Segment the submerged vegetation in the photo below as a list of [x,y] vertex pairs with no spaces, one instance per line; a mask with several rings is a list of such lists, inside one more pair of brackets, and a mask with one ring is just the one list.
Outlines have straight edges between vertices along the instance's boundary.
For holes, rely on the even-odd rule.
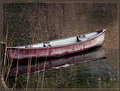
[[[22,76],[17,76],[18,69],[17,71],[16,69],[16,76],[13,78],[9,78],[8,75],[10,71],[13,61],[14,60],[8,60],[8,63],[5,63],[5,59],[9,57],[5,55],[4,54],[5,58],[3,63],[2,61],[2,72],[3,74],[1,75],[2,87],[6,89],[13,89],[22,88],[28,90],[26,89],[33,88],[118,88],[118,78],[117,71],[118,67],[117,63],[118,59],[118,33],[117,10],[117,4],[115,3],[38,3],[4,3],[3,6],[3,41],[6,42],[6,46],[15,46],[24,45],[42,42],[57,39],[78,35],[80,34],[92,32],[101,29],[107,29],[105,40],[102,46],[105,50],[107,58],[106,60],[100,60],[83,63],[71,66],[65,68],[53,69],[48,70],[29,74],[30,70],[31,62],[31,58],[28,62],[28,66],[27,67],[28,73]],[[16,66],[17,68],[19,64],[19,60],[18,59]],[[46,61],[45,59],[44,65],[46,65]]]

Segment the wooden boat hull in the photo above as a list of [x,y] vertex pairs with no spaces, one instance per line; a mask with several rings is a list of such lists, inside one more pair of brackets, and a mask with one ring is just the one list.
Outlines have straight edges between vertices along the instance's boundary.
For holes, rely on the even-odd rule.
[[41,57],[52,57],[63,56],[69,54],[78,52],[83,51],[90,48],[101,45],[104,40],[105,33],[104,32],[100,34],[100,35],[93,38],[89,40],[83,41],[85,42],[80,42],[73,44],[61,46],[56,47],[40,48],[22,49],[23,48],[19,49],[15,48],[15,49],[13,48],[8,50],[9,56],[11,59],[22,59],[26,58]]

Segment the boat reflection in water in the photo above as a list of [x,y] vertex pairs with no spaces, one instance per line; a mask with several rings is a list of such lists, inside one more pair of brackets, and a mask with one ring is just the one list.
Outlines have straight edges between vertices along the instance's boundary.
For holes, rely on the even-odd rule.
[[[14,64],[11,68],[9,75],[9,77],[13,77],[16,76],[16,72],[17,72],[17,76],[24,75],[22,74],[27,74],[28,67],[28,65],[30,69],[29,73],[37,72],[45,70],[64,67],[68,67],[68,66],[77,64],[83,62],[93,61],[101,59],[105,59],[106,58],[105,55],[104,49],[101,47],[94,47],[96,48],[92,48],[88,50],[74,54],[69,55],[61,57],[55,58],[38,58],[26,59],[22,59],[22,61],[19,61],[19,64],[17,68]],[[31,62],[30,66],[28,63]],[[26,61],[27,59],[27,62]]]

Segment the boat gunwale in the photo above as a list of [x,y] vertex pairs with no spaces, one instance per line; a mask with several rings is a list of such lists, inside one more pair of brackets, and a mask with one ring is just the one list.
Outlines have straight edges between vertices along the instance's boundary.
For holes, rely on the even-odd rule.
[[[46,47],[35,47],[23,48],[9,47],[7,47],[7,49],[11,49],[16,50],[14,49],[22,50],[20,49],[24,50],[23,49],[27,50],[34,49],[45,49],[58,48],[72,45],[81,44],[92,40],[98,37],[103,34],[106,30],[107,29],[102,29],[102,32],[98,33],[97,35],[92,38],[89,39],[89,38],[85,41],[77,42],[69,44],[63,45],[54,46]],[[52,41],[61,40],[61,39],[55,39],[57,40],[52,40]],[[62,39],[67,39],[68,38],[64,38]],[[80,34],[83,35],[85,34]],[[78,36],[80,35],[75,35]],[[72,37],[67,37],[70,38]],[[94,33],[93,31],[92,33]],[[89,34],[88,32],[87,34]],[[74,35],[73,37],[75,37]],[[43,43],[44,43],[44,42],[43,41]],[[50,41],[50,42],[51,42],[51,41]]]

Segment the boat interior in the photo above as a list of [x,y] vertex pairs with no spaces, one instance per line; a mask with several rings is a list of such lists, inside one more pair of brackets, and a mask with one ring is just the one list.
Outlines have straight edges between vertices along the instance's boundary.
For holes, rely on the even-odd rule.
[[42,43],[35,44],[22,46],[12,47],[13,48],[40,48],[53,47],[61,46],[66,45],[72,44],[80,42],[84,42],[84,41],[88,40],[97,36],[104,31],[106,30],[104,29],[102,30],[101,30],[94,32],[86,34],[84,34],[72,37],[62,39],[52,40],[54,41],[49,41]]

